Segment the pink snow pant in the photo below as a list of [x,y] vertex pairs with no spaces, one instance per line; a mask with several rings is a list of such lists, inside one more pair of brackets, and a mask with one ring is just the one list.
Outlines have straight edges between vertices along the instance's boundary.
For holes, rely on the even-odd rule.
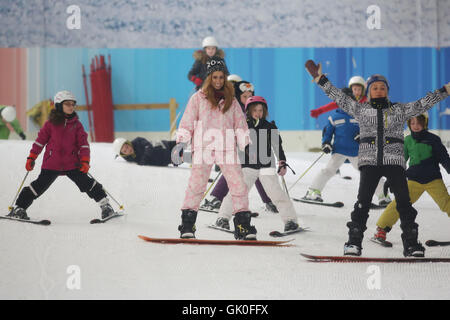
[[[197,211],[199,207],[206,189],[212,166],[215,162],[220,167],[221,171],[227,182],[233,205],[233,215],[238,212],[245,211],[249,211],[248,190],[244,178],[241,166],[236,156],[233,161],[224,161],[225,157],[223,156],[224,152],[211,151],[209,161],[193,161],[191,172],[183,204],[182,209],[189,209]],[[195,159],[195,154],[193,154],[193,159]]]

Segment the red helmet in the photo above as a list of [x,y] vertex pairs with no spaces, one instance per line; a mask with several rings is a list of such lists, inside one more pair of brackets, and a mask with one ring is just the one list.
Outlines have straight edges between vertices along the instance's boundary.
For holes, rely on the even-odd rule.
[[265,99],[261,96],[252,96],[248,98],[245,105],[245,111],[247,111],[248,106],[252,103],[260,103],[264,104],[267,109],[267,103]]

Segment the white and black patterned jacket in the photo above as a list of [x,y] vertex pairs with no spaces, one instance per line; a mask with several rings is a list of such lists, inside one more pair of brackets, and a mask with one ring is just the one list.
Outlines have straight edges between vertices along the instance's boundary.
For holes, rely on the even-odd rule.
[[414,102],[406,103],[390,103],[382,105],[367,102],[361,103],[357,102],[346,95],[339,89],[334,86],[326,77],[322,77],[319,82],[319,86],[325,93],[329,97],[336,102],[339,107],[358,121],[360,128],[360,141],[358,157],[358,166],[361,167],[367,165],[375,166],[386,165],[398,165],[406,168],[403,143],[404,139],[404,125],[407,120],[424,112],[440,101],[448,97],[448,95],[444,88],[430,92],[424,97]]

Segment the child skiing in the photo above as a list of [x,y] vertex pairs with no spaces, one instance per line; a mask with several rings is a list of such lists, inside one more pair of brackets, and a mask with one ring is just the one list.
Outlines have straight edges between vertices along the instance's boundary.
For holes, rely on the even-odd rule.
[[405,257],[412,256],[419,257],[424,255],[425,248],[418,241],[418,225],[415,221],[417,212],[411,205],[408,189],[405,170],[405,160],[403,152],[403,142],[404,138],[403,129],[405,121],[424,112],[440,101],[448,97],[450,90],[450,82],[442,88],[429,93],[423,98],[417,101],[408,103],[392,103],[388,98],[389,84],[386,78],[378,74],[372,75],[367,81],[368,102],[358,103],[333,86],[327,77],[323,76],[321,64],[317,65],[309,59],[304,66],[321,89],[345,111],[359,122],[360,130],[359,160],[360,182],[357,201],[351,214],[351,221],[346,224],[349,229],[349,239],[344,246],[344,255],[361,255],[363,237],[373,195],[380,178],[384,175],[391,183],[391,188],[395,196],[401,222],[402,236]]
[[[253,96],[248,99],[245,106],[247,113],[247,123],[251,132],[251,138],[252,142],[251,147],[247,146],[245,152],[245,162],[242,164],[245,182],[249,191],[258,178],[267,192],[278,208],[282,219],[284,223],[284,231],[291,231],[299,229],[296,212],[292,203],[288,195],[281,187],[276,173],[273,150],[278,158],[278,174],[282,176],[286,175],[286,158],[282,146],[282,141],[276,126],[266,120],[268,109],[266,100],[260,96]],[[226,196],[220,209],[218,218],[215,225],[222,228],[230,229],[229,222],[232,213],[231,196]]]
[[[228,188],[226,180],[222,175],[211,193],[212,198],[211,200],[205,199],[205,203],[200,207],[209,210],[216,210],[220,209],[221,204],[224,198],[228,192]],[[241,107],[244,114],[245,114],[245,106],[246,102],[250,97],[254,95],[254,86],[250,82],[241,80],[234,82],[234,86],[235,96]],[[267,211],[274,213],[278,213],[277,207],[273,204],[271,200],[267,195],[261,183],[258,178],[255,185],[262,200],[265,204]]]
[[[445,147],[438,136],[428,131],[428,118],[427,114],[423,114],[408,120],[408,126],[412,135],[405,137],[404,150],[406,162],[409,160],[409,167],[406,171],[406,175],[408,179],[408,187],[411,203],[415,203],[422,195],[426,191],[438,205],[440,209],[450,217],[450,196],[442,179],[439,164],[443,166],[448,173],[450,173],[450,157]],[[399,218],[399,214],[396,208],[397,202],[394,200],[385,210],[377,221],[377,231],[373,239],[375,242],[384,243],[386,240],[386,233],[390,231]]]
[[[242,151],[249,142],[249,135],[247,123],[238,103],[234,96],[232,84],[225,79],[228,73],[224,60],[219,57],[213,57],[207,63],[207,76],[201,89],[190,98],[177,131],[177,142],[182,145],[191,142],[192,158],[192,165],[191,174],[182,207],[181,224],[179,228],[181,238],[194,238],[196,229],[195,225],[198,209],[205,190],[211,168],[214,163],[218,164],[227,181],[233,203],[233,209],[236,239],[256,240],[256,228],[250,225],[251,214],[248,208],[248,193],[236,152],[236,142]],[[179,150],[179,146],[174,151],[174,157]]]
[[[322,191],[327,183],[347,159],[356,170],[358,170],[359,127],[356,120],[341,109],[337,109],[328,119],[329,121],[323,130],[322,137],[322,151],[327,154],[331,152],[331,158],[325,168],[320,171],[313,180],[306,194],[303,199],[311,201],[323,202],[322,195]],[[383,188],[385,179],[383,177],[379,182],[376,191],[379,206],[387,206],[391,201],[388,195],[384,195]],[[361,86],[353,84],[352,89],[361,95]],[[352,93],[346,92],[352,99],[355,99]]]
[[[193,65],[188,73],[188,79],[193,82],[196,86],[197,91],[201,88],[204,81],[207,75],[207,64],[208,60],[215,56],[219,57],[223,60],[225,58],[225,54],[223,50],[219,48],[219,44],[215,38],[211,36],[205,37],[202,42],[202,50],[198,50],[194,52],[193,56],[195,60]],[[228,73],[228,70],[225,71]]]
[[176,141],[172,140],[164,140],[156,142],[151,142],[146,139],[141,137],[137,137],[131,141],[121,138],[117,138],[113,143],[113,148],[116,155],[121,157],[127,161],[136,163],[140,165],[161,166],[167,166],[172,163],[171,158],[172,149],[176,146]]
[[102,210],[101,215],[102,219],[107,218],[114,213],[102,185],[88,175],[90,158],[90,151],[86,133],[74,110],[76,103],[76,97],[69,91],[59,91],[54,98],[55,108],[51,112],[49,118],[39,132],[28,157],[25,166],[27,171],[33,170],[38,155],[45,149],[41,172],[36,180],[27,187],[23,188],[19,195],[14,207],[7,216],[19,219],[30,220],[26,211],[34,200],[41,196],[60,175],[65,175],[75,183],[79,189],[97,202]]

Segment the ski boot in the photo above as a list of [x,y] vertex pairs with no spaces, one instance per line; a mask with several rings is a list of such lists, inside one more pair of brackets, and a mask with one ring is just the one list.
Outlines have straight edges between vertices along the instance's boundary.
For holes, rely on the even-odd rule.
[[26,210],[20,207],[16,206],[15,208],[11,210],[9,214],[6,216],[18,219],[26,220],[30,220],[30,219],[27,215]]
[[211,210],[219,210],[221,205],[221,200],[215,197],[214,196],[212,200],[207,200],[206,198],[204,202],[201,206],[202,209]]
[[276,205],[271,202],[269,202],[265,204],[266,210],[271,213],[279,213],[279,210],[278,212]]
[[404,248],[403,255],[406,257],[424,257],[425,249],[419,241],[418,243],[418,226],[415,222],[412,227],[403,229],[402,227],[403,232],[401,236]]
[[182,211],[182,215],[181,217],[182,221],[181,225],[179,225],[178,229],[180,232],[180,238],[186,239],[189,238],[195,238],[195,234],[196,228],[195,224],[197,215],[197,212],[193,210],[189,209],[183,209]]
[[284,231],[284,232],[293,231],[298,229],[299,227],[298,223],[294,222],[296,221],[290,220],[285,224]]
[[247,211],[243,211],[235,214],[235,216],[233,220],[235,229],[234,234],[236,240],[256,240],[256,234],[257,232],[255,227],[250,225],[251,216],[251,212]]
[[215,225],[220,228],[230,230],[229,220],[226,218],[220,217],[216,220]]
[[114,210],[109,203],[108,199],[104,198],[106,199],[101,200],[100,203],[101,211],[102,209],[101,216],[102,217],[101,219],[103,220],[114,214],[115,212]]
[[362,247],[363,233],[365,229],[361,228],[357,223],[353,222],[349,222],[348,221],[347,226],[349,229],[349,240],[344,245],[344,255],[360,256],[362,252]]
[[321,196],[321,191],[317,189],[312,189],[310,188],[307,192],[305,196],[304,197],[305,200],[310,200],[319,202],[323,202],[323,200]]
[[386,237],[387,233],[383,228],[377,227],[376,232],[373,237],[374,239],[379,241],[382,242],[386,241]]

